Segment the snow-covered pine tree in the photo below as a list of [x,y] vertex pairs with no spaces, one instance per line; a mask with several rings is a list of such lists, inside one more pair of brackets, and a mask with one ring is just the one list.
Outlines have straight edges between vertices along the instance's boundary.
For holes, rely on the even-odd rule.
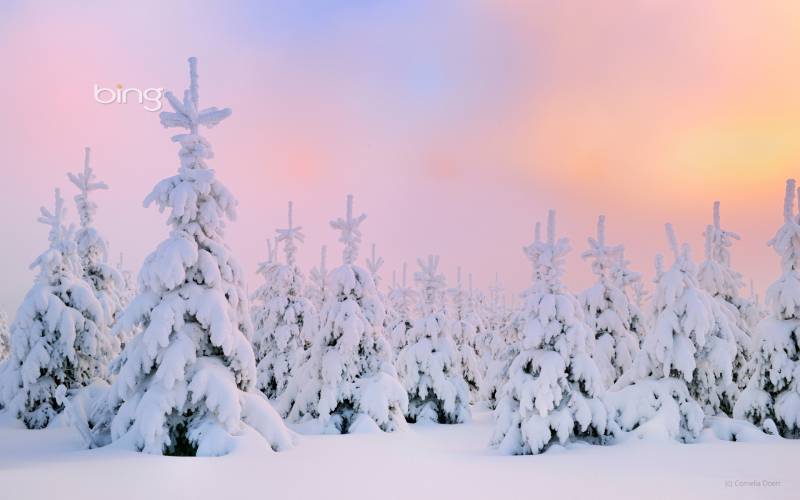
[[161,211],[167,210],[170,235],[146,258],[139,275],[139,292],[118,321],[117,330],[123,331],[141,327],[141,332],[130,340],[121,354],[121,367],[109,394],[109,407],[116,413],[110,425],[111,440],[134,449],[155,454],[210,456],[225,454],[231,450],[233,439],[247,425],[255,429],[275,451],[291,446],[291,436],[279,416],[263,396],[255,391],[256,369],[253,351],[249,341],[251,326],[243,272],[224,240],[225,219],[234,220],[237,201],[205,162],[213,156],[210,143],[199,134],[199,127],[213,127],[231,114],[230,109],[199,108],[196,58],[189,58],[190,85],[181,101],[168,91],[166,97],[174,111],[160,113],[161,125],[187,129],[171,139],[180,144],[178,173],[159,182],[145,200],[145,208],[154,202]]
[[605,238],[605,216],[600,214],[597,225],[597,238],[588,238],[589,249],[582,254],[582,259],[592,259],[592,271],[597,277],[596,283],[582,293],[579,297],[587,322],[594,336],[592,356],[601,374],[605,388],[611,387],[631,365],[639,347],[639,339],[632,330],[634,325],[633,312],[629,300],[623,290],[625,280],[631,279],[624,266],[623,246],[607,246]]
[[312,268],[310,272],[310,278],[306,295],[310,299],[317,310],[317,311],[321,311],[326,292],[326,281],[328,273],[328,270],[326,266],[326,246],[322,245],[321,250],[320,262],[319,266]]
[[367,268],[371,274],[375,285],[376,292],[380,301],[384,306],[385,310],[384,321],[384,326],[382,330],[391,344],[391,329],[397,322],[397,313],[394,309],[392,303],[388,298],[381,290],[380,285],[381,281],[380,270],[384,263],[384,259],[377,255],[375,242],[371,246],[371,255],[365,259]]
[[473,402],[477,401],[482,383],[482,364],[478,354],[476,345],[478,335],[482,334],[483,327],[481,318],[476,313],[473,307],[472,298],[471,274],[469,290],[462,288],[461,268],[457,267],[457,274],[456,287],[448,290],[450,296],[452,308],[448,315],[448,327],[458,353],[463,378],[468,384]]
[[490,288],[490,294],[485,313],[486,325],[482,350],[483,352],[482,358],[485,366],[485,374],[482,387],[482,396],[490,409],[495,409],[503,387],[508,379],[508,370],[519,351],[518,325],[519,317],[507,311],[503,297],[504,291],[498,275],[496,276],[494,285]]
[[295,260],[297,242],[304,242],[302,227],[295,227],[293,223],[293,206],[290,200],[288,211],[288,228],[277,230],[276,244],[283,242],[286,263],[277,263],[272,247],[268,261],[258,268],[265,282],[256,290],[251,299],[253,303],[252,314],[254,330],[253,345],[258,374],[256,386],[270,399],[278,398],[286,390],[295,371],[305,359],[305,351],[309,347],[318,323],[316,307],[304,295],[305,279]]
[[462,373],[458,351],[449,332],[444,300],[445,290],[445,278],[438,270],[439,257],[431,255],[426,261],[418,259],[420,270],[413,276],[419,288],[419,315],[408,332],[408,344],[399,352],[397,364],[400,378],[409,396],[407,419],[411,422],[436,422],[444,424],[462,423],[469,419],[469,389]]
[[704,411],[711,415],[722,413],[731,405],[732,370],[736,349],[736,342],[728,319],[711,296],[701,288],[697,280],[695,266],[690,256],[688,243],[679,248],[671,223],[666,225],[666,233],[675,260],[666,272],[662,267],[662,259],[656,258],[657,286],[653,302],[654,328],[645,338],[631,370],[627,371],[617,384],[622,390],[608,394],[607,401],[615,410],[616,422],[623,431],[631,431],[645,425],[658,415],[662,428],[655,432],[685,442],[693,441],[698,437],[703,425]]
[[91,192],[99,190],[105,190],[109,187],[103,182],[97,180],[90,163],[91,150],[86,146],[83,171],[76,173],[68,173],[69,180],[78,188],[79,192],[74,198],[80,220],[80,227],[75,236],[78,254],[81,260],[84,279],[90,284],[102,306],[109,326],[113,326],[117,317],[126,305],[126,286],[124,278],[114,266],[108,264],[108,245],[106,241],[92,224],[97,211],[97,205],[91,198]]
[[[750,377],[750,360],[752,356],[752,347],[751,332],[753,315],[758,315],[757,308],[751,301],[739,295],[739,291],[743,284],[741,274],[732,269],[730,262],[730,249],[733,240],[739,240],[739,236],[733,232],[722,230],[720,222],[720,201],[715,201],[713,208],[713,224],[707,226],[705,233],[705,259],[697,271],[698,282],[718,303],[722,312],[728,315],[730,324],[736,340],[737,348],[733,369],[733,381],[738,388],[731,393],[738,397],[738,390],[744,389]],[[727,414],[731,412],[733,408],[728,408]]]
[[737,402],[733,412],[736,418],[747,419],[768,432],[788,438],[800,439],[800,227],[794,205],[795,180],[787,180],[784,207],[784,223],[768,244],[780,255],[782,274],[767,290],[766,303],[771,313],[757,325],[757,341],[753,358],[753,375]]
[[608,412],[602,398],[603,385],[600,374],[588,351],[591,332],[584,321],[581,307],[576,297],[567,291],[561,281],[564,271],[564,259],[570,248],[567,238],[556,239],[555,224],[555,211],[548,212],[547,239],[543,242],[538,239],[525,251],[534,264],[536,279],[526,294],[522,315],[524,319],[520,351],[509,369],[509,377],[494,415],[495,425],[492,444],[503,452],[513,454],[538,454],[556,442],[563,444],[571,440],[601,442],[607,431]]
[[[7,358],[10,352],[10,333],[9,326],[8,317],[5,311],[0,311],[0,363]],[[0,403],[2,402],[0,399]]]
[[359,227],[367,215],[353,216],[352,196],[348,194],[346,216],[331,222],[331,226],[341,232],[339,240],[344,246],[342,265],[332,270],[327,279],[325,300],[320,316],[320,326],[311,346],[310,356],[296,378],[299,389],[288,416],[293,420],[318,419],[325,433],[366,432],[372,430],[394,431],[405,425],[403,416],[407,408],[408,400],[392,363],[392,353],[383,331],[385,309],[379,298],[370,272],[355,264],[362,235]]
[[398,284],[396,280],[396,276],[393,272],[393,283],[388,296],[390,302],[395,313],[394,319],[394,323],[389,325],[388,332],[393,350],[396,358],[400,351],[405,347],[408,342],[408,332],[411,328],[413,324],[413,305],[418,301],[416,291],[407,283],[407,263],[404,262],[402,269],[402,281]]
[[64,227],[65,208],[60,192],[55,190],[55,206],[52,212],[42,206],[39,222],[49,226],[49,248],[34,261],[30,268],[38,268],[38,274],[33,286],[18,309],[11,333],[11,354],[3,370],[0,399],[29,429],[45,428],[64,407],[57,401],[56,390],[61,384],[68,390],[78,389],[106,376],[106,367],[115,351],[113,339],[106,333],[107,326],[103,308],[88,283],[82,279],[82,269],[73,238],[75,229]]

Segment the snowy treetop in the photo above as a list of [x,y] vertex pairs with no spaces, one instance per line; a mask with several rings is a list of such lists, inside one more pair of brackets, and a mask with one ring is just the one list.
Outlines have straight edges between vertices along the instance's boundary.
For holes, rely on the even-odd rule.
[[798,224],[798,216],[795,212],[795,179],[789,179],[786,183],[786,187],[784,203],[784,223],[772,239],[768,243],[781,257],[782,270],[786,271],[794,271],[800,269],[800,227]]
[[81,224],[81,227],[86,228],[90,226],[97,209],[97,205],[89,198],[91,191],[108,189],[108,184],[96,180],[93,170],[90,165],[90,148],[86,146],[85,151],[84,166],[83,171],[76,174],[68,173],[68,179],[81,191],[74,198],[77,206]]
[[415,300],[416,295],[414,290],[408,285],[407,278],[407,263],[404,262],[402,269],[402,279],[400,284],[398,285],[395,279],[389,293],[389,298],[401,314],[408,314],[410,308],[410,304]]
[[56,188],[54,192],[54,209],[52,212],[45,206],[40,207],[40,214],[37,221],[50,227],[48,238],[51,248],[56,248],[65,238],[67,232],[64,225],[64,220],[66,213],[66,208],[64,205],[64,201],[60,193],[60,189]]
[[380,269],[384,263],[384,259],[381,257],[376,255],[376,245],[374,242],[371,246],[371,256],[366,259],[367,268],[373,276],[373,280],[377,286],[380,280],[378,274]]
[[621,245],[613,246],[607,246],[605,236],[605,215],[599,215],[597,225],[597,235],[596,239],[592,237],[587,238],[589,249],[581,254],[582,259],[592,259],[592,270],[596,275],[602,279],[607,280],[611,279],[614,271],[619,268],[618,262],[622,260],[623,248]]
[[171,91],[166,91],[165,96],[174,111],[170,112],[160,112],[159,117],[163,127],[181,127],[186,129],[193,135],[197,134],[200,125],[210,128],[218,124],[232,113],[229,108],[219,109],[215,107],[200,110],[199,103],[197,60],[194,56],[188,59],[190,69],[190,88],[184,91],[183,101],[178,100]]
[[366,218],[366,214],[362,214],[357,217],[353,217],[353,196],[348,194],[347,199],[346,218],[339,218],[330,222],[331,227],[340,231],[339,241],[344,244],[343,255],[343,263],[346,265],[353,265],[357,259],[359,247],[362,236],[359,226]]
[[526,248],[526,254],[533,263],[536,277],[534,285],[539,291],[560,292],[563,287],[561,279],[564,274],[564,260],[566,255],[571,249],[567,238],[556,238],[556,224],[555,219],[556,215],[554,210],[549,210],[548,215],[546,240],[542,241],[537,231],[536,240]]
[[325,281],[328,271],[326,265],[326,259],[327,247],[323,245],[321,248],[320,262],[319,266],[312,268],[310,275],[312,281],[320,287],[324,286]]
[[277,229],[276,231],[278,235],[276,242],[284,242],[284,249],[286,257],[286,262],[291,268],[295,263],[295,256],[297,248],[295,241],[302,243],[305,237],[302,231],[302,226],[293,226],[293,205],[292,201],[288,201],[288,227],[284,229]]
[[[422,293],[420,299],[423,306],[431,307],[435,310],[442,305],[443,294],[446,287],[445,276],[439,272],[438,267],[440,259],[439,255],[430,255],[424,260],[420,258],[416,260],[420,268],[414,275],[414,280],[420,288]],[[432,312],[426,310],[425,312]]]
[[196,59],[190,57],[190,88],[185,91],[183,104],[167,91],[166,95],[175,112],[161,112],[160,118],[164,127],[183,127],[188,129],[191,133],[173,136],[172,140],[182,145],[179,154],[181,162],[178,175],[162,180],[147,197],[144,202],[145,208],[155,201],[161,211],[171,209],[169,221],[176,229],[200,238],[213,237],[222,237],[225,225],[224,216],[231,220],[235,219],[235,210],[238,203],[231,193],[219,182],[215,179],[214,172],[206,165],[205,160],[214,157],[210,143],[204,138],[197,134],[198,125],[212,127],[231,114],[229,109],[208,108],[198,112],[198,93]]

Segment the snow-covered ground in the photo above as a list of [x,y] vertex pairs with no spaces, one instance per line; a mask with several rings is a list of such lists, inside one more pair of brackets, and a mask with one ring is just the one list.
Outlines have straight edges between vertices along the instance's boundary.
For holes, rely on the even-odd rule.
[[491,431],[491,415],[485,411],[477,411],[472,423],[457,425],[412,425],[404,432],[354,435],[299,435],[295,448],[278,454],[263,448],[264,442],[254,436],[242,436],[234,453],[221,458],[180,458],[156,456],[112,449],[84,450],[78,433],[66,426],[30,431],[4,414],[0,415],[0,498],[13,500],[67,497],[85,499],[233,498],[308,499],[383,499],[436,498],[440,499],[559,498],[630,498],[634,499],[713,498],[798,498],[797,460],[800,455],[800,442],[774,438],[744,443],[720,441],[707,434],[696,444],[633,442],[608,446],[572,445],[568,448],[556,447],[539,456],[500,456],[487,447]]

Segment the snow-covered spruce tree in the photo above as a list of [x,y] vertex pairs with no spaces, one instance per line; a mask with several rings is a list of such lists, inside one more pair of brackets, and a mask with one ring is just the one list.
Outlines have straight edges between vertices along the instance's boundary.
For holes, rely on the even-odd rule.
[[298,387],[297,396],[288,415],[293,420],[318,419],[323,431],[329,433],[367,432],[376,430],[393,431],[403,427],[405,423],[403,416],[407,408],[408,401],[392,363],[392,352],[383,330],[385,309],[379,298],[370,272],[355,264],[361,239],[360,225],[367,215],[353,216],[351,195],[347,199],[346,217],[331,222],[331,226],[341,232],[339,240],[344,246],[342,265],[330,272],[326,285],[326,297],[320,316],[320,327],[312,343],[309,358],[295,378]]
[[[713,224],[708,226],[705,232],[705,259],[698,270],[698,282],[718,303],[722,312],[728,315],[730,324],[736,340],[737,350],[733,367],[733,380],[739,391],[744,389],[750,377],[750,360],[752,356],[752,342],[750,333],[754,316],[758,316],[757,307],[749,300],[739,295],[739,291],[743,284],[741,274],[732,269],[730,263],[730,248],[733,240],[739,240],[739,235],[722,229],[720,223],[720,203],[716,201],[713,210]],[[737,390],[732,395],[737,396]]]
[[78,188],[79,192],[74,198],[80,220],[80,227],[75,236],[78,254],[81,260],[84,278],[91,286],[103,307],[109,326],[113,326],[119,313],[127,306],[126,287],[124,278],[114,266],[108,264],[108,245],[106,241],[92,224],[97,211],[97,206],[90,196],[93,191],[109,189],[105,182],[97,181],[90,163],[91,150],[87,146],[85,153],[83,171],[76,173],[68,173],[69,180]]
[[594,335],[592,356],[601,374],[605,388],[612,386],[631,365],[639,347],[639,340],[633,331],[633,312],[628,298],[621,287],[629,276],[623,271],[623,246],[607,246],[605,239],[605,218],[602,214],[598,219],[597,230],[597,238],[588,238],[589,249],[582,254],[582,259],[592,259],[592,271],[597,277],[597,282],[591,287],[583,292],[579,297],[588,324]]
[[5,311],[0,311],[0,361],[5,360],[8,356],[10,352],[10,333],[9,326],[8,317]]
[[451,309],[448,314],[448,327],[458,353],[463,378],[468,384],[473,402],[477,401],[482,383],[482,365],[477,350],[476,344],[478,335],[482,334],[483,327],[481,318],[473,308],[472,298],[471,275],[469,291],[462,288],[461,268],[457,267],[457,287],[448,290],[451,301]]
[[417,296],[416,291],[407,283],[407,265],[404,261],[402,269],[402,280],[399,285],[393,272],[393,283],[388,296],[395,314],[393,323],[389,325],[388,332],[393,350],[396,357],[408,342],[408,332],[411,328],[413,324],[413,307],[417,300]]
[[503,297],[503,288],[497,275],[494,284],[490,289],[490,296],[485,308],[484,316],[486,319],[482,345],[482,359],[485,366],[485,374],[481,390],[482,396],[490,409],[495,409],[503,387],[508,379],[508,370],[519,351],[518,323],[520,318],[506,309]]
[[438,272],[439,256],[429,256],[427,260],[418,259],[420,270],[413,276],[419,288],[419,315],[408,332],[408,343],[399,353],[397,363],[400,379],[409,395],[407,418],[410,422],[436,422],[444,424],[462,423],[469,419],[469,389],[462,373],[458,351],[449,332],[444,300],[445,290],[445,277]]
[[555,224],[555,213],[551,210],[548,215],[547,237],[546,241],[535,241],[526,253],[533,261],[537,277],[526,295],[522,314],[524,321],[520,350],[509,369],[508,379],[494,415],[495,425],[492,444],[503,452],[513,454],[538,454],[556,442],[563,444],[571,440],[602,442],[607,430],[608,412],[602,400],[603,385],[600,374],[588,352],[590,332],[583,318],[582,310],[577,298],[567,291],[561,281],[564,271],[564,258],[570,248],[567,238],[556,239]]
[[662,428],[651,430],[663,436],[685,442],[693,441],[698,437],[703,425],[704,411],[712,416],[723,412],[731,406],[732,373],[733,361],[736,351],[736,342],[728,319],[711,296],[699,287],[687,244],[679,247],[671,224],[666,224],[666,234],[675,258],[672,266],[663,272],[661,259],[657,259],[657,286],[653,302],[654,329],[646,336],[631,369],[624,374],[616,386],[625,388],[608,395],[607,400],[615,412],[615,422],[624,432],[643,427],[648,428],[648,421],[657,420]]
[[253,351],[248,339],[251,327],[243,273],[224,240],[225,219],[234,220],[236,200],[205,162],[214,156],[209,142],[199,134],[199,126],[212,127],[230,115],[230,109],[199,108],[196,58],[190,58],[190,85],[181,101],[168,91],[166,97],[174,111],[160,113],[161,125],[187,129],[171,139],[180,145],[178,174],[160,181],[144,201],[145,208],[154,202],[161,211],[167,210],[170,235],[146,258],[139,275],[139,292],[118,321],[116,329],[122,331],[141,327],[141,332],[129,341],[120,356],[120,370],[111,388],[108,405],[116,413],[110,425],[111,439],[127,447],[153,454],[212,456],[226,454],[232,449],[233,439],[247,425],[256,430],[275,451],[291,446],[291,436],[278,415],[263,396],[255,391],[256,369]]
[[311,301],[304,296],[305,279],[295,260],[297,242],[303,242],[304,238],[301,227],[295,227],[293,223],[292,202],[289,202],[287,229],[279,229],[276,244],[283,242],[285,254],[285,264],[277,263],[273,255],[258,268],[265,282],[256,290],[251,299],[253,303],[252,314],[254,330],[253,345],[258,373],[257,386],[270,400],[279,397],[286,389],[295,370],[304,360],[305,350],[309,347],[317,326],[317,312]]
[[737,402],[733,412],[736,418],[747,419],[771,434],[777,434],[787,438],[800,438],[800,227],[794,205],[795,181],[791,179],[787,182],[784,209],[784,223],[769,243],[780,257],[782,273],[778,280],[769,287],[766,294],[766,303],[771,313],[758,324],[756,336],[758,340],[753,357],[753,374]]
[[390,332],[390,328],[396,324],[397,320],[397,314],[393,307],[392,303],[388,298],[381,290],[380,285],[381,281],[380,270],[384,263],[383,258],[377,255],[375,242],[371,246],[371,255],[365,259],[366,266],[372,277],[375,285],[376,292],[380,301],[384,306],[385,310],[384,321],[384,326],[382,330],[386,335],[391,345]]
[[116,349],[112,339],[106,332],[107,328],[103,308],[89,285],[82,278],[82,269],[73,238],[73,228],[65,229],[64,224],[65,209],[59,190],[55,190],[54,212],[43,207],[38,220],[49,227],[49,248],[34,261],[30,268],[38,268],[38,274],[34,284],[18,309],[11,333],[11,353],[3,371],[0,398],[13,413],[32,429],[45,428],[62,409],[56,398],[56,389],[62,385],[68,390],[78,389],[106,376],[105,368]]
[[326,266],[326,246],[322,245],[321,250],[320,262],[319,266],[312,268],[310,272],[310,278],[306,294],[307,297],[311,300],[317,311],[321,311],[322,306],[325,298],[326,290],[326,281],[328,273],[328,270]]

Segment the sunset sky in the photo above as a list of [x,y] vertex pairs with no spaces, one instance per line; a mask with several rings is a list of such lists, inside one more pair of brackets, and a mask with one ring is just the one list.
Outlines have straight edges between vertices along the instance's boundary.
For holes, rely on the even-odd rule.
[[404,261],[435,252],[451,281],[458,265],[474,273],[477,285],[486,286],[497,272],[510,291],[521,291],[529,282],[530,268],[520,249],[532,239],[534,222],[545,219],[548,207],[558,210],[559,232],[573,241],[566,282],[577,292],[592,281],[588,265],[579,258],[601,212],[607,216],[608,240],[625,245],[633,267],[652,283],[654,254],[668,251],[662,224],[671,221],[698,261],[703,255],[701,232],[710,221],[713,200],[721,200],[723,225],[743,236],[733,249],[734,267],[753,279],[760,292],[778,275],[778,258],[765,244],[780,224],[784,179],[800,174],[800,2],[732,1],[677,2],[652,0],[607,2],[491,1],[119,2],[21,2],[0,3],[0,79],[3,182],[0,186],[0,236],[2,240],[0,307],[12,314],[34,278],[28,266],[47,245],[47,228],[36,222],[39,205],[52,205],[52,189],[60,185],[76,219],[66,172],[81,169],[84,146],[92,146],[95,171],[112,189],[98,194],[98,229],[108,238],[114,255],[124,250],[128,267],[136,272],[145,255],[168,235],[163,215],[141,203],[155,183],[178,169],[177,149],[156,115],[137,103],[101,105],[93,100],[93,86],[162,87],[181,93],[188,83],[186,57],[198,56],[201,105],[233,108],[233,116],[205,134],[214,146],[217,176],[240,198],[239,219],[228,228],[229,243],[249,273],[250,289],[256,286],[255,268],[266,255],[266,239],[285,224],[287,200],[295,201],[295,218],[308,236],[299,256],[306,270],[317,263],[320,245],[328,243],[330,260],[339,263],[342,252],[328,221],[344,213],[346,193],[354,193],[356,211],[366,211],[364,257],[374,241],[385,260],[384,284]]

